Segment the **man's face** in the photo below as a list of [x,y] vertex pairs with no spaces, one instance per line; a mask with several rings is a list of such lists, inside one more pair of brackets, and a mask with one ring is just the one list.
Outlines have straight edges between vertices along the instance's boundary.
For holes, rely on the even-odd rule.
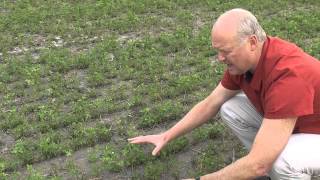
[[213,48],[217,50],[218,52],[217,56],[219,61],[227,65],[229,73],[233,75],[238,75],[243,74],[248,71],[251,67],[250,58],[249,43],[247,39],[243,40],[242,42],[237,38],[233,36],[229,37],[223,36],[221,37],[217,36],[213,36],[212,40],[212,44]]

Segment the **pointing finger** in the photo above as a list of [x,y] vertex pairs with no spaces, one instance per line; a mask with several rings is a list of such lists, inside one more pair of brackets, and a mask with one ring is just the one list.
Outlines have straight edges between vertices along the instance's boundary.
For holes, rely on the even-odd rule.
[[154,156],[158,155],[161,148],[160,146],[156,146],[152,152],[153,157]]
[[145,139],[142,135],[141,137],[131,138],[127,140],[131,143],[137,144],[146,143],[150,143],[146,137]]

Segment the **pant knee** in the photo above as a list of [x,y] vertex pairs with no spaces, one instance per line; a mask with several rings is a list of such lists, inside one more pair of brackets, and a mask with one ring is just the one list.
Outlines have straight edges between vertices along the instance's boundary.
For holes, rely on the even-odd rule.
[[290,165],[286,159],[281,156],[274,162],[274,163],[271,170],[269,174],[270,174],[271,179],[280,180],[289,180],[293,179],[302,180],[309,180],[311,179],[311,175],[301,172],[295,168]]
[[227,118],[231,116],[229,114],[232,109],[231,104],[229,101],[231,100],[229,100],[225,102],[220,108],[220,115],[223,121],[227,121],[225,120],[230,118]]
[[227,101],[221,106],[220,111],[220,115],[223,122],[230,126],[236,126],[240,128],[247,128],[247,124],[246,120],[248,120],[247,115],[241,106],[241,102],[238,97],[235,97]]

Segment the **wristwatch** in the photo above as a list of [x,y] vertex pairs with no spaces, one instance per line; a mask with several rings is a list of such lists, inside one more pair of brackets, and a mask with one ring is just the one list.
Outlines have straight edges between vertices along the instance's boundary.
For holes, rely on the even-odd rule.
[[200,180],[200,176],[199,176],[194,179],[196,180]]

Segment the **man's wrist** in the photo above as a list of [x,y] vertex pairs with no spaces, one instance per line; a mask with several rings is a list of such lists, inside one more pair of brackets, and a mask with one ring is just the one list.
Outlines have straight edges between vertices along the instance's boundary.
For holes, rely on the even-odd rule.
[[168,142],[169,144],[170,138],[167,130],[166,132],[162,133],[163,137],[163,139],[167,145]]

